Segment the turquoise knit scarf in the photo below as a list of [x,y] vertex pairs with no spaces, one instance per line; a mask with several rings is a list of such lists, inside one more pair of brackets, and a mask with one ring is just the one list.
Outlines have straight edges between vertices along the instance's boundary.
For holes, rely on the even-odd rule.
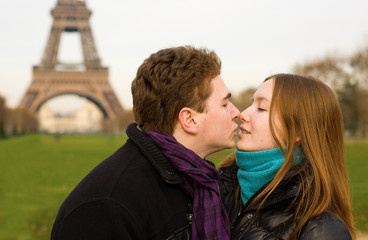
[[[279,148],[254,152],[247,152],[236,150],[236,162],[239,167],[237,175],[241,189],[241,197],[244,205],[248,202],[251,197],[264,185],[271,181],[275,176],[278,171],[281,167],[285,160],[285,156]],[[300,149],[295,149],[294,152],[295,160],[295,164],[299,163],[303,158]]]

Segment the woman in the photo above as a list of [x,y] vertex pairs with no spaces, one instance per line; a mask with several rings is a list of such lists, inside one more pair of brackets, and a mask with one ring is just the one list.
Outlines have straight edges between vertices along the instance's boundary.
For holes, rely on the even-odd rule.
[[232,228],[231,239],[350,239],[355,238],[355,234],[348,187],[348,179],[343,150],[343,129],[342,116],[338,101],[332,90],[326,85],[320,81],[309,77],[287,74],[277,74],[266,79],[254,94],[252,105],[240,114],[241,123],[237,149],[234,156],[219,164],[222,172],[219,184],[221,197],[228,212]]

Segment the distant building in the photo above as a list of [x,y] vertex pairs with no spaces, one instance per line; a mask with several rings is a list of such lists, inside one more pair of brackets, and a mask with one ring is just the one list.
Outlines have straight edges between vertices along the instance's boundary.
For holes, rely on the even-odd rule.
[[40,132],[61,133],[93,133],[100,132],[102,128],[101,122],[103,118],[102,112],[91,102],[88,102],[80,108],[70,113],[66,114],[62,114],[58,113],[50,108],[46,104],[42,106],[39,112]]

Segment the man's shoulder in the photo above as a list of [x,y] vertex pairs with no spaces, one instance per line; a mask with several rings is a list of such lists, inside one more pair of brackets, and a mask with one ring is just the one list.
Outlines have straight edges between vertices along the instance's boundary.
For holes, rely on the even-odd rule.
[[[103,217],[94,215],[95,209],[99,209],[97,212],[106,216],[110,213],[117,213],[117,219],[128,216],[135,221],[130,220],[127,222],[138,222],[147,228],[152,225],[158,228],[163,224],[167,224],[175,229],[186,224],[186,216],[188,197],[184,189],[177,185],[168,184],[153,165],[151,161],[158,159],[154,154],[150,161],[146,156],[132,139],[128,139],[126,143],[110,156],[103,161],[82,180],[67,198],[61,206],[54,226],[61,226],[70,221],[75,220],[76,216],[85,217],[89,214],[91,214],[99,219]],[[145,223],[144,221],[154,216],[160,215],[163,211],[168,211],[166,219],[156,219],[154,223],[150,222]],[[120,215],[116,212],[123,212]],[[149,150],[147,154],[151,154]]]
[[[168,161],[146,136],[140,130],[135,131],[134,136],[129,136],[126,143],[99,164],[89,173],[82,180],[74,189],[65,200],[60,209],[60,214],[64,216],[86,202],[97,201],[103,199],[112,199],[123,204],[130,204],[129,200],[145,199],[145,195],[151,192],[160,192],[162,188],[168,188],[167,180],[179,178],[179,176],[173,174],[172,167]],[[181,191],[177,189],[169,192]],[[166,179],[166,175],[170,177]]]
[[100,163],[81,180],[68,196],[62,204],[61,209],[71,211],[79,205],[89,202],[93,199],[97,200],[99,199],[103,199],[111,195],[122,176],[130,176],[123,173],[127,171],[132,163],[136,165],[145,162],[139,159],[143,157],[129,140],[115,152]]

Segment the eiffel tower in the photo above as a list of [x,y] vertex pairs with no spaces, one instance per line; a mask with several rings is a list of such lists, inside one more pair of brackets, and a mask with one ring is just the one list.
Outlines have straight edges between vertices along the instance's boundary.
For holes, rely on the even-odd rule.
[[[91,12],[87,7],[85,1],[77,0],[58,0],[56,5],[52,10],[53,22],[45,50],[41,61],[38,66],[33,66],[33,77],[32,81],[20,103],[20,107],[28,109],[32,113],[36,113],[45,102],[57,96],[67,94],[79,95],[93,102],[102,112],[105,119],[111,119],[117,117],[123,110],[121,105],[108,80],[108,68],[101,65],[101,62],[97,52],[89,20]],[[58,62],[57,58],[58,54],[60,40],[62,32],[78,32],[81,37],[81,42],[83,53],[84,62],[80,64],[67,64]]]

